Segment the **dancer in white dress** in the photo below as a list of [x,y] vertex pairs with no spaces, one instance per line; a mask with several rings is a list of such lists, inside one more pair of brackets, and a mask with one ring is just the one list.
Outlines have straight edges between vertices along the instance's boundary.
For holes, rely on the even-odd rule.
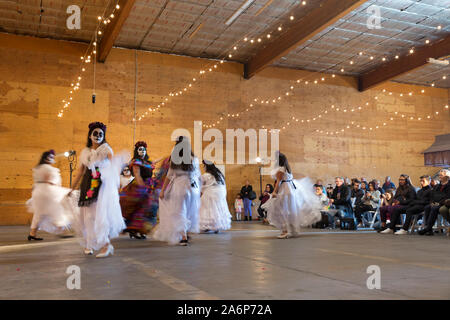
[[284,239],[297,236],[301,227],[309,226],[321,219],[320,207],[320,202],[315,194],[313,190],[313,185],[309,178],[305,178],[298,180],[294,180],[286,157],[283,153],[278,153],[277,160],[275,168],[272,172],[272,176],[276,181],[275,187],[271,198],[261,207],[267,210],[267,218],[269,223],[280,229],[282,233],[277,238]]
[[73,211],[67,206],[70,202],[67,196],[71,190],[61,186],[61,178],[59,169],[52,166],[55,162],[54,158],[55,154],[52,149],[43,153],[39,163],[33,170],[33,177],[34,183],[32,193],[32,198],[27,201],[28,210],[33,213],[33,217],[28,240],[43,240],[43,238],[36,237],[37,230],[43,230],[49,233],[53,233],[60,234],[69,229],[72,218]]
[[200,230],[205,232],[212,230],[217,233],[221,230],[227,230],[231,228],[231,214],[229,210],[226,198],[227,193],[226,188],[225,179],[222,173],[212,162],[203,159],[203,165],[206,172],[201,176],[202,190],[200,212]]
[[161,241],[165,241],[171,244],[178,244],[184,246],[188,245],[188,232],[199,233],[199,223],[198,219],[200,203],[200,176],[199,159],[192,153],[189,140],[185,137],[180,136],[177,140],[172,152],[170,159],[170,167],[166,177],[160,194],[159,209],[159,217],[160,221],[154,230],[153,235],[153,239]]
[[106,126],[101,122],[90,123],[89,128],[87,146],[82,152],[80,157],[81,165],[78,173],[74,181],[74,187],[76,187],[81,179],[80,193],[78,204],[80,208],[80,213],[78,217],[76,230],[82,238],[82,244],[85,248],[84,252],[89,255],[93,254],[93,250],[100,250],[99,254],[95,257],[102,258],[114,253],[114,249],[109,240],[119,236],[122,230],[126,227],[123,219],[119,202],[119,191],[120,181],[119,174],[124,163],[122,157],[113,157],[113,151],[107,143],[105,138]]

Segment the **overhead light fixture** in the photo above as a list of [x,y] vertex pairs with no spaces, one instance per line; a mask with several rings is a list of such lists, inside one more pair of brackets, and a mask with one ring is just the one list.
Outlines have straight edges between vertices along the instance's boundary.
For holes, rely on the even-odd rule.
[[255,0],[246,0],[236,12],[224,23],[228,26],[236,20],[238,16],[242,14]]

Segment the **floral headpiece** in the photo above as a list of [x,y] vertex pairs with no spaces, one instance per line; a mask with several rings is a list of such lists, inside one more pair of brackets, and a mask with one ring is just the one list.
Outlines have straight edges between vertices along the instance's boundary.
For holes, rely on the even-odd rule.
[[138,141],[135,145],[135,149],[136,149],[142,146],[146,149],[147,149],[147,144],[143,141]]
[[106,125],[101,122],[93,122],[89,124],[89,130],[92,131],[97,128],[98,128],[102,129],[105,134],[106,132]]

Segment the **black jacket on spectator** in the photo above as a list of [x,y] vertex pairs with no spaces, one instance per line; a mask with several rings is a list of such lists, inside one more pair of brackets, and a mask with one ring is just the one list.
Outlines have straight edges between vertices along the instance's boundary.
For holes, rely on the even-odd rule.
[[408,206],[415,198],[416,200],[416,193],[415,189],[411,186],[407,186],[407,188],[403,189],[399,186],[396,191],[394,198],[394,200],[395,200],[399,201],[400,205],[404,206]]
[[342,187],[335,187],[332,194],[333,204],[337,206],[342,206],[346,208],[348,213],[353,213],[351,202],[351,188],[345,185],[340,186]]
[[440,184],[435,186],[431,193],[431,203],[439,203],[440,205],[444,205],[446,199],[450,199],[450,182],[444,185]]
[[412,200],[409,204],[409,206],[414,206],[418,205],[425,206],[429,204],[431,199],[431,195],[432,189],[430,185],[427,186],[422,188],[418,191],[416,195],[416,199]]
[[252,186],[251,185],[245,186],[245,185],[241,188],[241,192],[240,193],[242,198],[249,198],[249,195],[252,190]]
[[362,203],[362,199],[365,193],[364,192],[362,189],[354,190],[356,189],[351,189],[351,196],[352,198],[356,198],[355,201],[355,206],[356,206]]

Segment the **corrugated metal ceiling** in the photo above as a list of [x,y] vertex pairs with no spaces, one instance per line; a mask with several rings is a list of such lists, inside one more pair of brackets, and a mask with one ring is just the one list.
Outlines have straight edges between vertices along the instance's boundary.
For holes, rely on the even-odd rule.
[[[233,52],[232,61],[246,62],[262,48],[269,45],[281,33],[289,30],[289,16],[294,15],[296,21],[321,4],[322,0],[307,0],[306,6],[297,0],[256,0],[228,27],[224,22],[243,4],[244,0],[137,0],[116,41],[115,46],[210,58],[222,58],[232,51],[232,47],[237,44],[238,50]],[[450,34],[450,0],[370,0],[295,49],[273,65],[284,67],[336,73],[343,68],[348,75],[358,75],[383,63],[382,58],[392,59],[396,54],[403,54],[413,47],[423,46],[426,39],[432,42]],[[90,41],[97,23],[97,16],[101,14],[107,5],[114,6],[115,0],[61,0],[24,0],[12,1],[0,0],[0,31],[12,33],[77,41]],[[434,83],[438,87],[450,87],[449,79],[443,80],[442,75],[448,75],[448,68],[430,65],[395,79],[405,83],[428,84]],[[79,5],[82,11],[82,30],[70,30],[66,29],[67,7],[73,4]],[[381,15],[381,29],[369,29],[366,24],[370,15],[366,10],[373,5],[379,6]],[[244,36],[254,40],[253,44],[243,41]],[[284,28],[280,33],[277,29],[280,25]],[[265,36],[271,33],[271,40]]]

